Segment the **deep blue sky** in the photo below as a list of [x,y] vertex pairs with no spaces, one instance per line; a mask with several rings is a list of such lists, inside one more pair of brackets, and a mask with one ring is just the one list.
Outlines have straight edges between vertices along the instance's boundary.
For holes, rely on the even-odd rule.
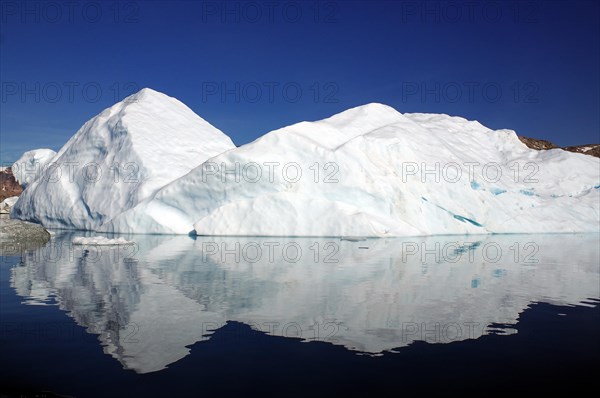
[[12,163],[23,151],[44,146],[58,150],[85,121],[138,88],[150,87],[180,99],[202,117],[231,136],[236,144],[244,144],[271,130],[303,120],[317,120],[358,105],[376,101],[390,105],[402,112],[431,112],[453,114],[476,120],[491,128],[511,128],[524,135],[547,139],[561,145],[600,142],[600,9],[597,1],[502,2],[438,1],[332,1],[280,2],[274,8],[269,1],[245,2],[135,1],[81,2],[72,7],[70,1],[1,1],[0,79],[2,84],[0,119],[1,163]]

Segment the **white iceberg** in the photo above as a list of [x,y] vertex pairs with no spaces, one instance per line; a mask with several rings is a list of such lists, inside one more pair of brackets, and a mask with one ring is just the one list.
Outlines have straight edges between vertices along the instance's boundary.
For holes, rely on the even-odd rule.
[[94,236],[92,237],[77,237],[73,238],[72,243],[74,245],[100,245],[104,246],[111,245],[130,245],[136,242],[126,240],[125,238],[121,237],[115,239],[111,239],[103,236]]
[[193,230],[199,235],[280,236],[361,236],[370,237],[423,235],[537,232],[598,232],[600,200],[600,159],[561,150],[539,151],[527,148],[512,130],[490,130],[476,121],[436,114],[402,114],[383,104],[370,104],[346,111],[321,121],[300,123],[269,133],[253,142],[214,157],[181,178],[164,187],[146,201],[116,217],[103,227],[110,231],[185,234]]
[[559,149],[539,151],[526,147],[512,130],[491,130],[475,121],[438,114],[402,114],[383,104],[370,104],[354,108],[320,121],[299,123],[269,133],[253,142],[236,149],[229,138],[174,99],[146,88],[88,121],[57,155],[53,161],[63,165],[77,163],[80,169],[91,163],[100,181],[91,183],[84,173],[76,172],[73,183],[63,176],[56,184],[40,178],[27,189],[13,209],[11,216],[40,222],[47,227],[61,227],[123,233],[286,236],[351,236],[374,237],[419,235],[544,232],[598,232],[600,212],[600,159]]
[[56,154],[56,152],[50,149],[35,149],[24,153],[12,166],[11,169],[15,179],[24,189],[31,183],[39,178],[44,172]]
[[162,186],[182,176],[212,156],[234,147],[233,143],[225,134],[202,119],[180,101],[149,89],[144,89],[104,111],[84,124],[81,128],[63,147],[52,160],[53,166],[25,190],[13,208],[12,217],[39,222],[47,227],[95,230],[114,217],[154,194]]

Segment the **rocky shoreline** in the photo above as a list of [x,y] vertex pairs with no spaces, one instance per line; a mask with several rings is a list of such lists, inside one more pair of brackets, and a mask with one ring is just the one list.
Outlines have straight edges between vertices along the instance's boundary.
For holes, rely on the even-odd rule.
[[0,252],[4,255],[10,255],[11,252],[39,246],[47,243],[50,239],[51,235],[42,225],[19,220],[9,219],[10,210],[24,189],[21,186],[16,180],[12,172],[11,166],[0,169]]
[[17,255],[21,252],[45,245],[51,239],[51,234],[42,225],[19,220],[10,219],[5,214],[0,219],[0,255]]
[[7,167],[0,169],[0,202],[4,201],[6,198],[18,196],[22,193],[23,189],[19,183],[16,180],[13,174],[11,167]]
[[519,136],[520,141],[530,148],[538,150],[561,149],[567,151],[576,153],[580,153],[600,158],[600,144],[590,144],[573,146],[563,147],[559,147],[551,142],[546,140],[537,139],[523,136]]

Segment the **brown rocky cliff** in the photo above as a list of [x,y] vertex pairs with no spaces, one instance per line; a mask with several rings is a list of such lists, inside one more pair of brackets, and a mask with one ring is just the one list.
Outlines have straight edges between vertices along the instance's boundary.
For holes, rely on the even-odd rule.
[[14,177],[12,171],[10,167],[8,167],[0,172],[0,202],[9,197],[15,196],[19,196],[23,190],[21,186],[17,182]]
[[585,154],[591,156],[600,157],[600,144],[592,144],[573,146],[565,147],[561,148],[550,142],[549,141],[531,138],[529,137],[520,136],[518,137],[527,147],[538,150],[545,150],[557,148],[572,152]]
[[590,144],[586,145],[573,146],[562,148],[565,150],[573,152],[581,153],[597,157],[600,157],[600,144]]

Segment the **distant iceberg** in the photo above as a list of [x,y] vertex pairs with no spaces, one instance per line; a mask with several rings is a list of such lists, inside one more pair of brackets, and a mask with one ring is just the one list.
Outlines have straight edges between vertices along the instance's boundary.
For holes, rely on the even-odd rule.
[[540,151],[528,148],[512,130],[491,130],[477,122],[441,114],[402,114],[387,105],[370,104],[354,108],[320,121],[299,123],[271,132],[248,144],[236,148],[228,137],[197,116],[179,101],[147,88],[89,120],[59,153],[53,161],[100,164],[102,172],[108,173],[114,163],[139,165],[139,179],[131,183],[124,183],[127,173],[117,174],[122,179],[87,183],[81,178],[70,184],[65,178],[53,184],[38,180],[28,187],[13,209],[13,217],[37,221],[48,227],[63,227],[112,232],[174,234],[287,236],[352,236],[373,237],[454,234],[559,232],[597,232],[600,219],[600,159],[559,149]]
[[52,160],[56,154],[56,152],[50,149],[35,149],[24,153],[11,167],[12,172],[16,181],[24,188],[32,182],[40,177],[48,164],[52,162]]

